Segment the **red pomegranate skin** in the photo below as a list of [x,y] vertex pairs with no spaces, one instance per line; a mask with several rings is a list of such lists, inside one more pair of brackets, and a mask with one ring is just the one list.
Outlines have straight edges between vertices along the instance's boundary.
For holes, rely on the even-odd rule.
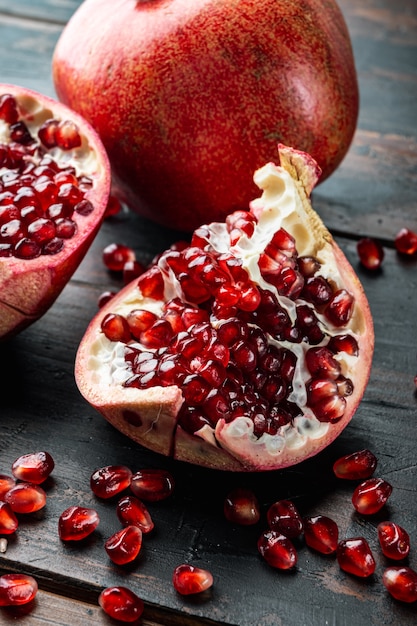
[[53,79],[58,97],[88,119],[99,133],[108,152],[113,168],[114,186],[130,206],[146,217],[169,227],[189,231],[208,221],[221,221],[233,210],[246,208],[255,191],[252,175],[257,168],[275,158],[278,142],[308,152],[322,168],[322,181],[336,169],[348,150],[356,127],[358,111],[358,85],[350,38],[342,13],[334,0],[147,0],[85,0],[66,26],[57,44],[53,59]]

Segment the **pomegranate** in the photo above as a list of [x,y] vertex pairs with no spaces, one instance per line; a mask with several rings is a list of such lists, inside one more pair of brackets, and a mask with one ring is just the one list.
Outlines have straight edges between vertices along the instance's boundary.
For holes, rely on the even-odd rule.
[[17,333],[44,314],[62,290],[84,256],[103,219],[110,187],[109,163],[100,139],[90,125],[78,115],[62,104],[26,88],[2,84],[0,90],[0,338],[5,338]]
[[275,159],[276,146],[280,142],[310,153],[323,169],[323,180],[337,168],[349,148],[356,125],[358,110],[358,84],[349,34],[336,0],[256,0],[175,0],[161,1],[115,0],[85,0],[70,20],[57,43],[53,59],[53,78],[58,97],[86,117],[99,133],[111,159],[115,191],[130,206],[148,218],[173,228],[190,231],[209,221],[222,221],[232,210],[245,208],[255,193],[251,174],[264,163]]
[[166,251],[145,273],[124,288],[102,307],[90,324],[80,344],[75,365],[76,380],[81,393],[115,427],[139,443],[158,452],[204,466],[240,471],[267,470],[292,465],[319,452],[337,437],[351,419],[364,392],[370,369],[373,349],[373,326],[367,300],[353,269],[313,209],[307,197],[316,180],[317,166],[307,154],[280,146],[280,166],[269,163],[255,173],[255,180],[264,193],[250,204],[250,211],[239,211],[228,216],[225,223],[213,223],[195,230],[189,248]]

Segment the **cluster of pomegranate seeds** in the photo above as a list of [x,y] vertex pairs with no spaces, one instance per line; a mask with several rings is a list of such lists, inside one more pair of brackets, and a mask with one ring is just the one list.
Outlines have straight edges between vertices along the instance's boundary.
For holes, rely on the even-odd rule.
[[360,261],[364,267],[370,270],[375,270],[380,267],[384,258],[384,250],[379,241],[368,237],[364,237],[357,242],[357,251]]
[[112,618],[123,622],[130,623],[137,622],[143,613],[144,607],[143,601],[133,592],[129,589],[123,586],[116,586],[104,589],[100,594],[98,601],[100,606],[106,614]]
[[226,519],[232,523],[247,526],[257,524],[260,519],[260,507],[258,499],[251,489],[241,487],[234,489],[228,493],[224,501],[224,514]]
[[49,119],[40,127],[36,135],[32,135],[24,120],[20,116],[18,104],[14,97],[4,93],[0,98],[0,120],[8,126],[9,143],[0,143],[0,256],[7,257],[11,256],[28,261],[41,255],[53,255],[61,251],[65,245],[65,241],[74,237],[78,230],[77,223],[78,216],[88,216],[94,209],[93,205],[86,197],[86,191],[92,186],[92,181],[88,177],[78,174],[72,165],[60,166],[48,151],[56,148],[66,151],[77,149],[83,143],[77,127],[72,121]]
[[58,532],[59,536],[62,541],[81,541],[90,535],[97,527],[100,521],[99,516],[96,510],[88,507],[74,505],[69,507],[61,513],[58,522]]
[[35,599],[38,589],[38,585],[36,581],[32,576],[20,573],[11,573],[0,576],[0,606],[4,607],[11,606],[19,606],[27,604]]
[[193,595],[201,593],[210,588],[213,584],[213,576],[208,570],[187,564],[183,564],[175,567],[173,574],[173,585],[176,591],[182,595]]

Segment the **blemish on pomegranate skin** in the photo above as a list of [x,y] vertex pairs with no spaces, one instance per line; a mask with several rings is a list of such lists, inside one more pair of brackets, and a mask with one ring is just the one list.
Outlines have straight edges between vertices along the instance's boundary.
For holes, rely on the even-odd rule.
[[125,410],[122,415],[124,420],[129,424],[136,427],[140,427],[143,426],[143,422],[141,417],[137,412],[130,410]]

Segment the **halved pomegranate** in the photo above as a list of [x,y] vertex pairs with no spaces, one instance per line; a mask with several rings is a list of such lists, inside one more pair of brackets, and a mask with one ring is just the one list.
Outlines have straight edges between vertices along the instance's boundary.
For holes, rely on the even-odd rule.
[[280,145],[280,166],[269,163],[255,173],[254,180],[264,193],[251,203],[250,210],[232,213],[224,223],[213,223],[195,230],[189,248],[165,251],[148,271],[127,286],[102,307],[89,326],[80,345],[75,366],[76,381],[83,396],[119,430],[141,444],[160,453],[203,466],[239,471],[269,470],[292,465],[315,454],[332,442],[350,421],[362,397],[370,371],[374,339],[372,319],[364,291],[350,264],[311,206],[308,196],[319,176],[317,165],[308,155]]
[[110,169],[106,153],[98,136],[85,120],[65,106],[43,95],[22,87],[4,84],[0,88],[0,338],[5,338],[17,333],[43,315],[56,299],[82,260],[102,221],[109,193],[110,181]]

